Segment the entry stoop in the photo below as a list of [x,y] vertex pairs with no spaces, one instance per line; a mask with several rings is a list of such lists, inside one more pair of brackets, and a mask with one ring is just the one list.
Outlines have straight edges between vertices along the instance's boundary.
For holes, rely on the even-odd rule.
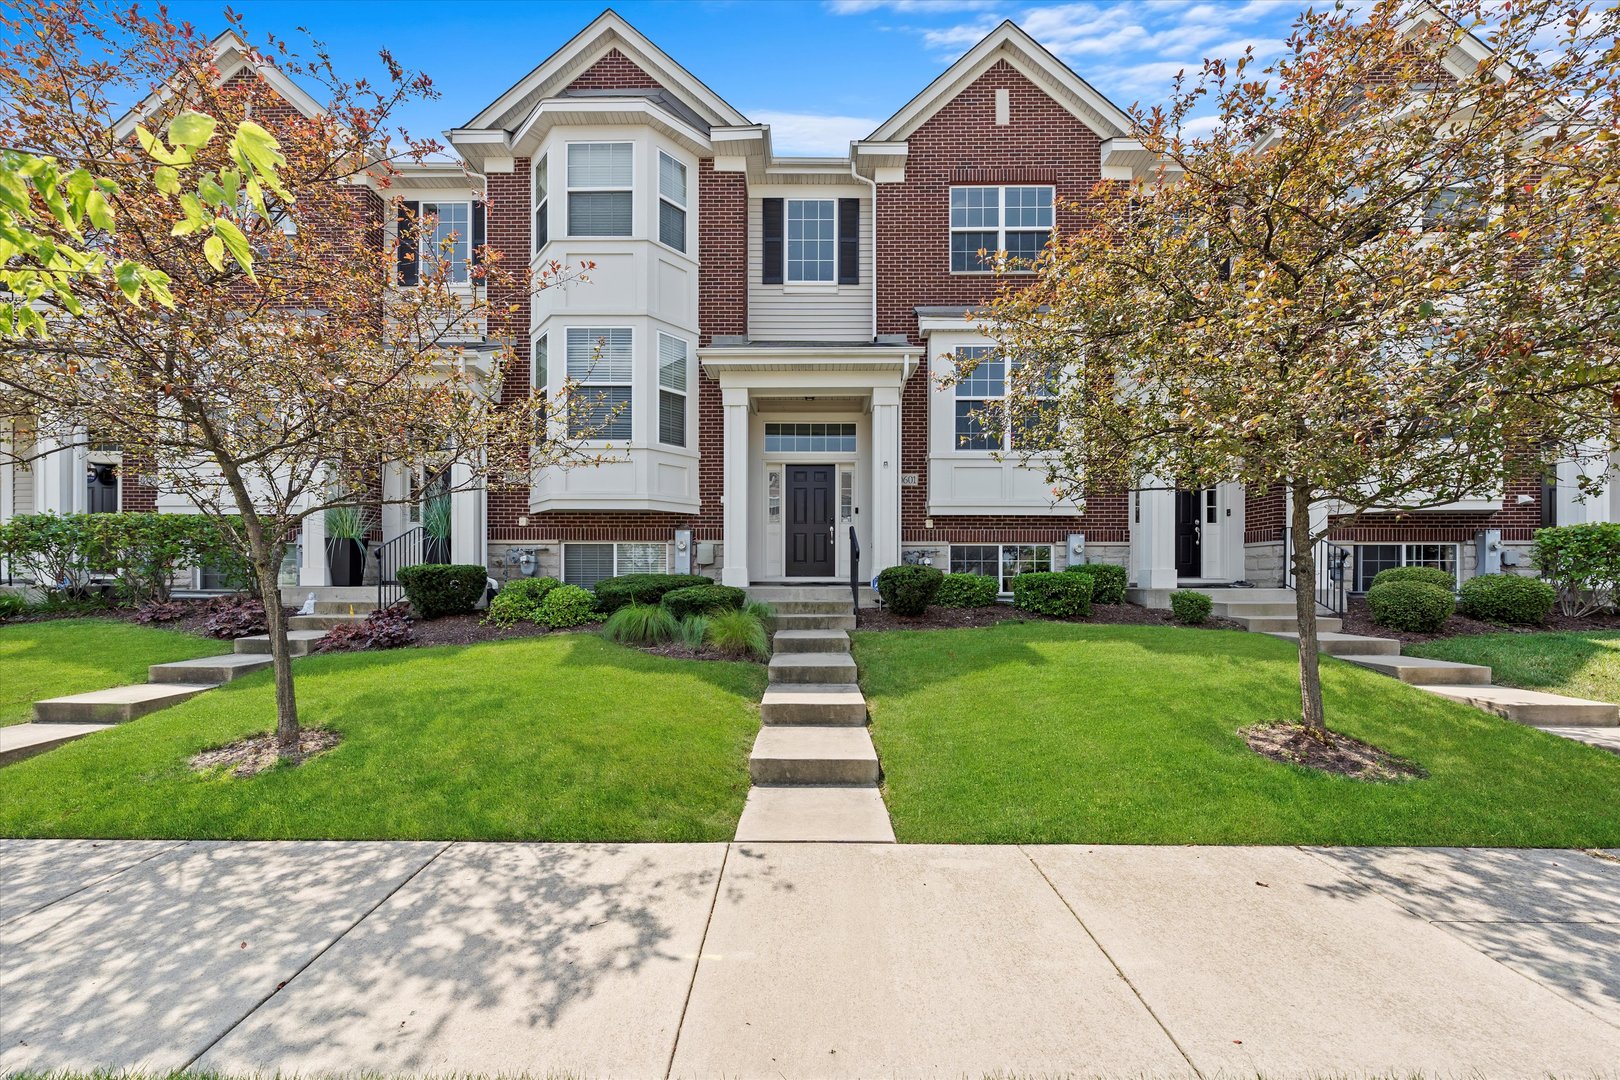
[[[326,630],[289,630],[287,634],[290,655],[296,657],[310,654],[318,642],[326,636]],[[268,634],[239,638],[235,640],[234,650],[239,654],[248,654],[269,655],[271,651],[271,642]]]

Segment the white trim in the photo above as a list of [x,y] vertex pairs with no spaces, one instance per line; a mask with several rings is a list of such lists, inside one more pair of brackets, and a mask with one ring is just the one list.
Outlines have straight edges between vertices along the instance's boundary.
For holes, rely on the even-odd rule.
[[[220,86],[242,70],[251,70],[279,96],[308,119],[323,115],[325,111],[319,102],[295,83],[290,77],[267,61],[253,61],[248,58],[249,47],[232,31],[227,30],[215,38],[211,44]],[[121,142],[130,138],[142,120],[175,95],[177,89],[171,84],[149,95],[115,122],[112,128],[113,139]]]
[[[630,239],[636,237],[636,142],[632,140],[582,139],[565,141],[563,173],[564,187],[564,235],[571,240],[596,240],[600,239],[617,240]],[[572,152],[576,146],[626,146],[630,148],[629,187],[614,186],[608,187],[575,187],[570,178]],[[575,192],[612,194],[622,192],[629,194],[630,210],[629,230],[622,234],[577,233],[573,231],[571,219],[571,199]]]
[[[836,291],[838,280],[838,200],[834,198],[808,197],[790,197],[784,199],[783,218],[783,285],[788,286],[806,287],[813,286],[830,286]],[[812,203],[831,207],[832,245],[831,259],[825,261],[830,269],[830,277],[794,278],[790,268],[794,261],[791,256],[793,240],[788,235],[793,207]],[[824,262],[818,256],[814,261],[819,266]],[[823,220],[818,211],[815,221],[819,223]],[[825,242],[818,237],[815,243],[819,244]],[[810,261],[800,258],[801,263]],[[801,238],[801,246],[805,241]]]

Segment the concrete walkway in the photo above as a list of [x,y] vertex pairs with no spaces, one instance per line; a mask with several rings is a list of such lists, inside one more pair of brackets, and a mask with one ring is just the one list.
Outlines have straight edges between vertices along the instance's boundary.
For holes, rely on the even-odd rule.
[[91,1068],[244,1072],[491,1073],[630,1077],[1077,1076],[1177,1077],[1358,1075],[1620,1077],[1620,856],[1561,851],[1242,848],[944,847],[849,844],[633,845],[0,841],[0,1071]]

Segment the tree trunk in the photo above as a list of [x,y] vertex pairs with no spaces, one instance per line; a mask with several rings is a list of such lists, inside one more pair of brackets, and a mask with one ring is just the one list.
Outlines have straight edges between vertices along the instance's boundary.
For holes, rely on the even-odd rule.
[[1319,668],[1320,654],[1317,625],[1315,591],[1316,571],[1313,539],[1310,526],[1311,495],[1310,486],[1296,482],[1292,489],[1292,513],[1289,532],[1299,640],[1298,655],[1301,702],[1301,721],[1307,733],[1323,743],[1328,741]]
[[278,579],[279,566],[272,566],[256,549],[254,555],[255,569],[265,608],[268,634],[273,662],[277,716],[276,739],[278,754],[284,758],[295,756],[298,750],[300,729],[293,683],[290,648],[287,636],[287,620],[280,598]]

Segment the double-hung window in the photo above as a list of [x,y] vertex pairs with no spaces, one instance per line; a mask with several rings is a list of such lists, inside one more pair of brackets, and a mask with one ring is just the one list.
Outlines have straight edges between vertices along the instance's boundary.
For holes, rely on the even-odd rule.
[[569,235],[580,237],[618,237],[631,235],[633,220],[633,143],[586,142],[569,144],[567,148],[567,214]]
[[661,151],[659,157],[659,238],[662,243],[682,252],[687,251],[687,167]]
[[605,579],[637,573],[663,573],[668,571],[668,548],[663,543],[569,543],[563,545],[563,582],[590,589]]
[[788,283],[832,283],[836,281],[836,252],[837,240],[836,201],[831,199],[788,199],[786,205],[786,279]]
[[625,327],[569,327],[566,332],[566,367],[568,380],[575,385],[568,412],[570,437],[625,442],[632,438],[633,372],[632,329]]
[[1047,572],[1052,568],[1052,547],[1048,545],[1005,544],[1001,545],[952,545],[950,549],[950,572],[955,573],[969,573],[990,577],[998,582],[998,592],[1011,593],[1013,577],[1025,572]]
[[451,202],[429,203],[423,202],[420,211],[420,227],[424,242],[423,251],[430,260],[442,260],[446,282],[468,283],[471,263],[472,223],[471,203],[466,202]]
[[954,432],[956,450],[1004,450],[1006,432],[1001,411],[1005,395],[1005,360],[993,346],[963,346],[956,350],[958,370],[967,362],[977,361],[972,371],[959,378],[955,386],[955,409]]
[[1034,262],[1049,241],[1054,223],[1054,188],[1049,186],[953,187],[950,192],[950,268],[952,272],[988,272],[994,268],[990,255],[1003,251],[1024,268]]
[[535,162],[533,179],[534,195],[533,252],[538,253],[549,241],[548,212],[548,157],[542,156]]
[[686,415],[688,384],[688,344],[685,340],[659,332],[659,441],[665,445],[686,447]]

